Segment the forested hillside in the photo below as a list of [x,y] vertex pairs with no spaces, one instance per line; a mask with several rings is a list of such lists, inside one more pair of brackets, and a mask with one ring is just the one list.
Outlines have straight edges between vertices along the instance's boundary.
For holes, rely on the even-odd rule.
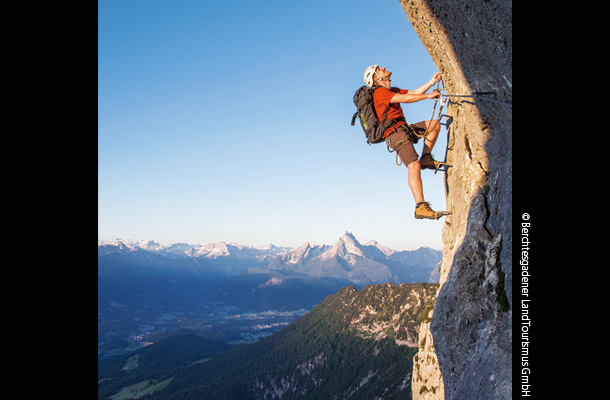
[[[121,388],[114,384],[111,390],[103,389],[119,378],[110,378],[100,384],[99,399],[106,399],[115,394],[122,388],[149,379],[159,382],[166,382],[166,386],[146,398],[159,400],[220,399],[263,399],[267,398],[300,399],[366,398],[403,399],[411,398],[411,382],[412,360],[417,348],[406,346],[404,338],[417,335],[417,329],[425,310],[429,308],[436,288],[435,284],[371,285],[359,291],[349,286],[320,303],[315,309],[297,321],[271,336],[249,345],[242,345],[220,355],[170,368],[155,375],[139,376],[136,371],[121,370]],[[125,379],[131,375],[134,380]]]

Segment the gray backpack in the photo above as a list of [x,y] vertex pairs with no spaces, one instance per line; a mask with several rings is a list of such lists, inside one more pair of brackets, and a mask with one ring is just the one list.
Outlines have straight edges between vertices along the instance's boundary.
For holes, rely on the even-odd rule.
[[[390,106],[387,107],[381,120],[379,120],[374,107],[373,94],[378,87],[369,88],[368,86],[362,86],[354,93],[353,101],[357,109],[352,118],[351,124],[353,127],[358,116],[368,144],[384,142],[383,135],[386,130],[400,120],[404,120],[401,118],[397,119],[393,119],[386,121],[387,116]],[[397,89],[392,88],[392,91],[397,92]]]

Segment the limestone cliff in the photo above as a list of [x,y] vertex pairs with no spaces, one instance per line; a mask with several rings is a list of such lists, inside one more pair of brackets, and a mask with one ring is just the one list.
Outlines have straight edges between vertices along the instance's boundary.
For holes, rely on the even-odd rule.
[[510,399],[512,395],[511,365],[512,333],[512,117],[512,57],[512,1],[498,0],[400,0],[405,13],[442,75],[448,94],[470,94],[475,91],[496,92],[489,97],[508,104],[503,104],[479,98],[452,98],[446,113],[448,136],[447,161],[453,165],[445,175],[447,208],[454,213],[445,219],[443,230],[443,259],[439,289],[431,320],[420,327],[420,349],[415,361],[412,383],[414,399]]

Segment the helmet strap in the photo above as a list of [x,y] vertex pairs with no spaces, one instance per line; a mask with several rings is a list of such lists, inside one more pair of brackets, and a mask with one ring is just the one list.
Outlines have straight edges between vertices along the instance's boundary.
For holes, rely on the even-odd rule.
[[374,74],[377,76],[378,80],[378,82],[385,81],[390,81],[392,80],[388,77],[389,78],[384,78],[380,77],[380,76],[377,72],[376,70]]

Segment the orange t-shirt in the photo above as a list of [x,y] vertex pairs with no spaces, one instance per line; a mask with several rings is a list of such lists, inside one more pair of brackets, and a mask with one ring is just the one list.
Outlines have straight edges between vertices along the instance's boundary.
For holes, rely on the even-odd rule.
[[[375,110],[380,121],[381,121],[388,105],[390,108],[388,112],[386,120],[397,118],[404,118],[404,114],[401,107],[400,103],[390,103],[390,101],[395,94],[405,94],[409,92],[409,90],[394,88],[390,90],[384,87],[380,87],[374,91],[373,100],[374,100]],[[400,126],[407,122],[400,121],[385,132],[383,138],[385,138],[395,131]]]

